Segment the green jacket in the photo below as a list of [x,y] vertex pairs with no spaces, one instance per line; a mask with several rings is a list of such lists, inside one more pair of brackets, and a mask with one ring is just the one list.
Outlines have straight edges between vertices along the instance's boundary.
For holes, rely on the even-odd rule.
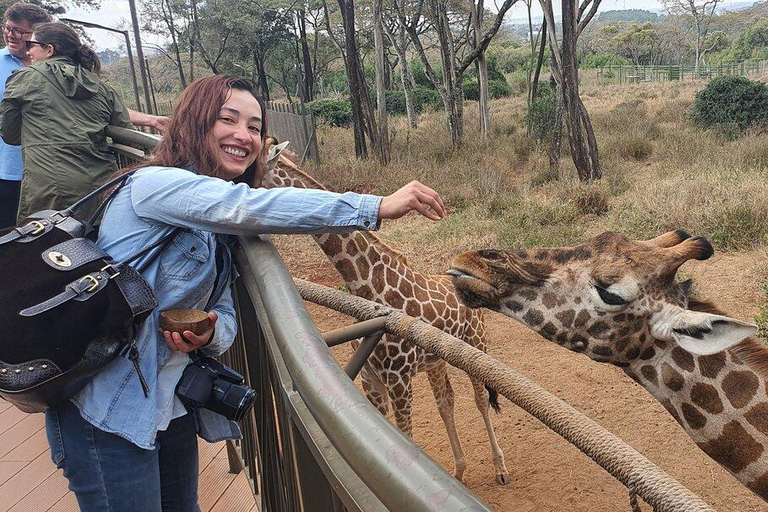
[[[115,160],[108,147],[105,132],[107,124],[131,128],[127,110],[113,88],[100,80],[96,74],[74,64],[68,58],[54,57],[17,71],[8,78],[5,93],[0,108],[2,138],[9,144],[21,144],[25,169],[21,187],[18,217],[22,219],[37,211],[48,209],[60,210],[69,206],[104,182],[116,169]],[[82,219],[96,207],[90,204],[88,209],[77,216]]]

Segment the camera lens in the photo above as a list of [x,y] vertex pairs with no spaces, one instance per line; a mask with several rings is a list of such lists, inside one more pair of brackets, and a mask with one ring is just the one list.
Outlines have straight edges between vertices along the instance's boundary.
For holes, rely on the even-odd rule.
[[223,379],[218,379],[214,381],[210,399],[206,407],[235,421],[239,421],[243,419],[250,409],[255,401],[256,395],[255,391],[249,387],[232,383]]

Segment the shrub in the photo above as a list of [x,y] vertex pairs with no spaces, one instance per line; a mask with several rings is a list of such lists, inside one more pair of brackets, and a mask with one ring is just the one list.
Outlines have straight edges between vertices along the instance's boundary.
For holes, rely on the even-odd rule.
[[619,140],[619,146],[618,151],[620,156],[625,160],[645,161],[652,155],[654,148],[652,142],[643,136],[630,133]]
[[511,87],[507,84],[506,80],[497,80],[489,80],[489,93],[491,98],[495,99],[507,97],[511,95],[512,91]]
[[414,101],[417,112],[422,112],[430,110],[440,110],[443,106],[442,101],[438,92],[433,89],[419,87],[413,90]]
[[[507,84],[506,80],[489,80],[488,88],[490,97],[496,99],[510,96],[512,91],[511,87]],[[466,77],[463,82],[464,98],[467,100],[479,101],[479,85],[476,79]]]
[[313,115],[318,119],[332,126],[345,127],[352,125],[352,111],[350,102],[345,100],[319,99],[309,103]]
[[530,123],[532,136],[541,143],[545,143],[550,140],[555,128],[556,120],[556,103],[549,85],[542,83],[537,91],[537,96],[532,102],[526,114],[526,122]]
[[477,80],[469,77],[465,77],[463,81],[463,85],[464,99],[466,100],[479,101],[479,85]]
[[385,92],[386,102],[386,109],[389,114],[394,115],[406,115],[407,113],[405,93],[403,91],[393,90]]
[[691,118],[702,129],[718,128],[727,132],[735,129],[741,132],[753,126],[768,124],[768,87],[765,83],[752,81],[744,77],[720,77],[713,80],[702,90],[697,93],[691,112]]

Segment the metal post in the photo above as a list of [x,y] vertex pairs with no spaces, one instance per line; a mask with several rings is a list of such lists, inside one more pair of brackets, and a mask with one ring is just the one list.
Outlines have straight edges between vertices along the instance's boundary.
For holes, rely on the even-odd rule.
[[152,114],[152,107],[150,98],[150,94],[146,70],[144,63],[144,55],[140,37],[139,23],[136,8],[135,0],[129,0],[129,4],[131,15],[134,37],[142,82],[147,109],[147,113]]

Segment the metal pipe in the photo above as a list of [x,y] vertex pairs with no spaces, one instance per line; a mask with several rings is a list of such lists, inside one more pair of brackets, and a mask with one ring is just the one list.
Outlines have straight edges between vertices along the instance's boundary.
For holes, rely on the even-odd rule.
[[385,333],[386,331],[382,330],[365,337],[360,345],[348,362],[344,369],[345,373],[349,376],[351,380],[355,379]]
[[323,338],[329,347],[331,347],[356,339],[369,335],[384,328],[386,321],[386,317],[381,317],[373,319],[362,321],[355,324],[330,331],[322,333]]

